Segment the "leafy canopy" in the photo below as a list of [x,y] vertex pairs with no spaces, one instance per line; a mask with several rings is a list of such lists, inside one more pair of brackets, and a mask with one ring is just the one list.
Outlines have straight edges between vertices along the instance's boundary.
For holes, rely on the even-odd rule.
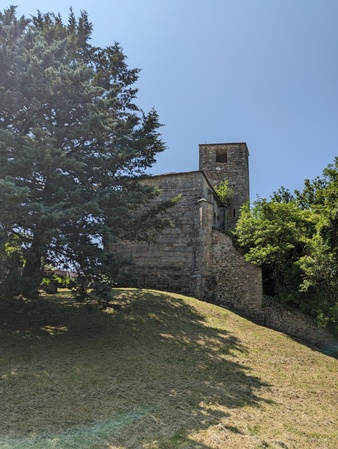
[[142,208],[159,193],[151,187],[142,185],[141,181],[146,169],[154,164],[157,154],[165,149],[159,133],[160,123],[155,109],[145,114],[135,103],[137,91],[135,87],[140,69],[130,69],[126,63],[126,58],[118,42],[106,48],[94,47],[90,42],[93,27],[85,11],[77,19],[71,9],[66,24],[59,15],[39,12],[30,18],[16,16],[16,7],[12,6],[0,13],[0,237],[4,256],[6,242],[14,240],[21,250],[24,263],[22,274],[22,291],[28,295],[36,295],[44,263],[51,263],[55,266],[73,267],[80,272],[89,274],[102,273],[111,276],[117,266],[113,256],[103,250],[119,237],[136,239],[153,238],[154,233],[168,224],[161,214],[170,204],[161,204],[143,213]]
[[299,308],[317,317],[319,323],[332,326],[338,330],[338,157],[334,163],[325,168],[322,177],[317,177],[314,181],[305,180],[303,190],[291,193],[283,187],[273,194],[270,201],[261,198],[255,202],[251,210],[247,205],[242,210],[235,233],[238,242],[243,249],[247,260],[262,267],[265,293]]
[[233,191],[231,187],[229,186],[229,182],[228,180],[224,180],[214,187],[214,188],[219,197],[219,198],[224,205],[229,205],[231,201],[233,198]]

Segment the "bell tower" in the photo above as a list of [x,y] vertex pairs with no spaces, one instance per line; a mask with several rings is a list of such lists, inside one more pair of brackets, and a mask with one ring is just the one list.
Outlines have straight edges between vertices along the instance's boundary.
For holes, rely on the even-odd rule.
[[204,172],[213,187],[217,186],[221,181],[228,180],[229,186],[233,192],[233,196],[232,200],[228,206],[227,215],[227,227],[234,228],[239,215],[239,211],[241,206],[249,201],[249,174],[248,159],[249,153],[246,143],[227,143],[223,144],[199,144],[199,169]]

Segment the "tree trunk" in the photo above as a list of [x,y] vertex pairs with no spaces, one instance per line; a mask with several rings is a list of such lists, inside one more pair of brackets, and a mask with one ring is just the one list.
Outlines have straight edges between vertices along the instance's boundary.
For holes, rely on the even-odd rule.
[[42,257],[42,250],[40,240],[36,237],[34,237],[31,247],[27,255],[26,261],[23,269],[22,276],[22,286],[21,291],[23,296],[30,298],[36,298],[39,293],[39,287],[41,283],[42,277],[42,271],[41,267]]

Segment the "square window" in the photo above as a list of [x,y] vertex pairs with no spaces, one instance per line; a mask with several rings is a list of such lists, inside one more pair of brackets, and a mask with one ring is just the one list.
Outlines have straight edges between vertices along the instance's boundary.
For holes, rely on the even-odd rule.
[[221,163],[227,163],[227,151],[223,149],[218,149],[220,150],[216,150],[216,162]]

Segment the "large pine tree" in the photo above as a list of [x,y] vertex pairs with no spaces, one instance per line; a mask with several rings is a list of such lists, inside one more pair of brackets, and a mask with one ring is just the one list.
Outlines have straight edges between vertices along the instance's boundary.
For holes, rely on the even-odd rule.
[[148,211],[140,219],[140,209],[157,194],[152,188],[144,186],[139,182],[145,172],[155,161],[156,155],[165,149],[158,130],[160,125],[157,114],[153,109],[145,115],[134,103],[137,91],[134,85],[138,78],[139,70],[128,68],[125,55],[118,43],[106,48],[97,48],[90,44],[92,26],[85,11],[76,19],[71,9],[67,23],[63,22],[60,15],[38,13],[29,19],[16,17],[16,7],[12,6],[0,13],[0,230],[2,243],[14,240],[22,251],[24,263],[22,274],[23,293],[31,296],[37,293],[44,262],[51,262],[55,265],[69,264],[83,272],[90,272],[102,266],[109,259],[102,248],[118,237],[148,238],[152,234],[151,230],[167,224],[159,216]]

